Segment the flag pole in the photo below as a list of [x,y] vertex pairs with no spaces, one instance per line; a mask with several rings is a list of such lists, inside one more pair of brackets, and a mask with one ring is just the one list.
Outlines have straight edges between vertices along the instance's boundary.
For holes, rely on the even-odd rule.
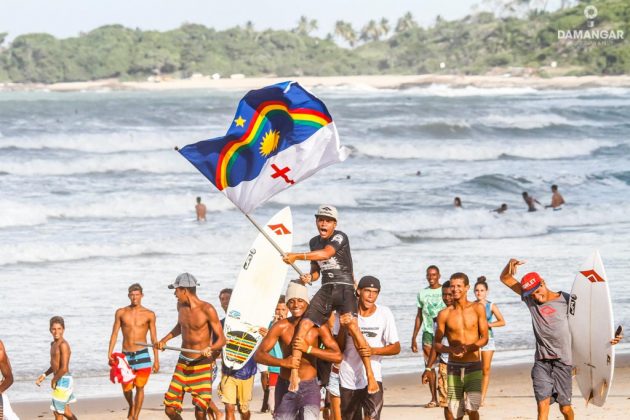
[[[280,254],[283,258],[286,254],[282,249],[268,234],[249,214],[242,212],[245,216],[259,231],[274,247]],[[290,264],[300,277],[304,274],[294,262]]]

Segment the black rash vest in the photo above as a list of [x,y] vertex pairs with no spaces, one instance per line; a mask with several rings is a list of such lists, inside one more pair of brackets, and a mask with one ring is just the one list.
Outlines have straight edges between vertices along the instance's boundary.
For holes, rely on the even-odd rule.
[[319,235],[312,238],[309,243],[311,251],[323,250],[327,245],[332,246],[336,252],[334,256],[327,260],[313,262],[319,266],[321,280],[323,285],[330,283],[340,283],[349,284],[354,286],[353,267],[349,241],[347,235],[341,231],[335,230],[331,236],[327,239],[322,239]]

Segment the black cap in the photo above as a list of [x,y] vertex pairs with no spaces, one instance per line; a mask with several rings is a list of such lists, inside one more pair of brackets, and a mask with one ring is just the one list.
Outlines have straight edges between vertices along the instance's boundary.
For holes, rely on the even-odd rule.
[[368,288],[374,288],[380,291],[381,289],[380,281],[376,277],[370,276],[365,276],[360,279],[358,286],[358,289]]

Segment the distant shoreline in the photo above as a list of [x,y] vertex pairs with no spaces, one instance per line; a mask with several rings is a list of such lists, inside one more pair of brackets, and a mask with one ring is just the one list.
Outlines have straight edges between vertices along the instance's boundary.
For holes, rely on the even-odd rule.
[[79,92],[84,91],[161,91],[199,89],[222,90],[248,90],[288,80],[298,81],[307,88],[320,87],[338,87],[388,89],[404,89],[437,85],[442,85],[454,88],[464,88],[468,87],[489,89],[494,88],[572,89],[579,89],[603,87],[630,87],[630,75],[614,76],[565,76],[549,78],[531,77],[489,76],[466,76],[427,74],[425,75],[384,75],[362,76],[300,77],[278,77],[224,78],[215,80],[206,76],[202,76],[185,79],[164,79],[160,81],[124,82],[114,79],[109,79],[81,82],[40,84],[0,83],[0,92],[19,91]]

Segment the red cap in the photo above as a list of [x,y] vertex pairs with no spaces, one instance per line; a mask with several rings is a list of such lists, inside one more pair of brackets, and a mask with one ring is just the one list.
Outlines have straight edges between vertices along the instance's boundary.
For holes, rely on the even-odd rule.
[[538,273],[534,272],[531,272],[524,275],[521,281],[522,294],[524,297],[528,296],[541,286],[542,279]]

